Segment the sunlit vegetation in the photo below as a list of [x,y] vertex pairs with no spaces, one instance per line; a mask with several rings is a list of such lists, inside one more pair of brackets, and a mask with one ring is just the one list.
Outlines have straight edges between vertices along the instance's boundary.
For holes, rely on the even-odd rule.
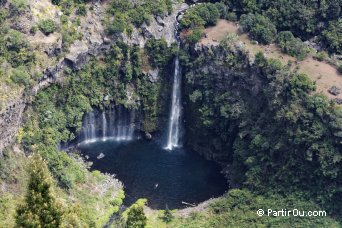
[[144,0],[146,1],[139,0],[134,2],[128,1],[115,0],[111,0],[109,4],[107,24],[107,31],[111,34],[115,34],[124,32],[128,34],[129,36],[132,31],[133,26],[140,27],[144,24],[149,25],[152,16],[159,16],[167,14],[171,14],[172,10],[172,0]]
[[[225,160],[232,164],[231,168],[232,176],[235,182],[261,193],[272,192],[290,192],[305,191],[303,198],[312,198],[332,213],[340,216],[342,207],[338,200],[342,194],[337,190],[341,184],[338,177],[340,175],[342,158],[340,145],[342,128],[341,122],[342,118],[341,109],[321,94],[310,95],[315,91],[315,84],[305,75],[292,72],[277,60],[268,60],[260,53],[256,55],[255,67],[250,68],[245,65],[243,55],[235,54],[225,47],[227,51],[223,58],[210,52],[196,56],[190,57],[189,72],[186,76],[187,85],[186,90],[190,105],[187,120],[191,127],[188,129],[189,145],[216,160]],[[203,66],[215,63],[216,72],[205,72],[195,70]],[[216,84],[219,76],[217,72],[229,72],[218,88]],[[202,150],[203,146],[210,148],[210,152]],[[254,87],[258,82],[262,83],[262,87]],[[256,78],[252,79],[252,72],[256,72]]]

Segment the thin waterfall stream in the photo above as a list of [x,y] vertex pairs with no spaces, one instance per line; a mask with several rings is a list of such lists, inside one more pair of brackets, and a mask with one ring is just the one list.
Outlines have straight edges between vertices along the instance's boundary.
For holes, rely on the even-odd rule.
[[172,96],[172,100],[170,113],[168,130],[167,137],[167,143],[165,147],[165,149],[169,150],[173,150],[173,149],[181,146],[181,142],[180,138],[181,134],[181,83],[181,74],[179,60],[179,59],[178,55],[175,59],[174,77],[173,81]]

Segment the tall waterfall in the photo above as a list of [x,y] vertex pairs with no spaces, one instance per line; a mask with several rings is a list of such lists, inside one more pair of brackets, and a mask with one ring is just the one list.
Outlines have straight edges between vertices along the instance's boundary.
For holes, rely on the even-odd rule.
[[181,130],[181,73],[179,63],[179,59],[177,56],[175,59],[174,80],[173,78],[172,100],[171,109],[170,111],[169,122],[167,138],[167,143],[165,147],[165,149],[171,150],[177,147],[181,146],[180,138]]
[[134,126],[135,118],[135,112],[127,109],[120,105],[121,106],[111,106],[108,110],[104,110],[100,112],[96,110],[86,114],[83,121],[83,125],[80,137],[82,143],[87,143],[94,142],[98,140],[107,141],[105,140],[125,141],[129,141],[134,139],[134,135],[135,125]]

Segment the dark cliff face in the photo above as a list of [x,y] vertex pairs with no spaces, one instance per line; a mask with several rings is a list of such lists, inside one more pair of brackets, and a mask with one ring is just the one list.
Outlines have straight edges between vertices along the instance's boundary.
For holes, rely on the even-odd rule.
[[257,110],[263,101],[258,98],[260,91],[262,80],[256,73],[253,67],[253,60],[249,59],[248,55],[236,47],[224,47],[220,45],[206,46],[198,45],[187,52],[191,53],[189,64],[184,67],[184,89],[186,132],[186,144],[206,157],[224,163],[232,161],[233,140],[237,137],[238,120],[240,116],[245,114],[248,105],[248,110]]

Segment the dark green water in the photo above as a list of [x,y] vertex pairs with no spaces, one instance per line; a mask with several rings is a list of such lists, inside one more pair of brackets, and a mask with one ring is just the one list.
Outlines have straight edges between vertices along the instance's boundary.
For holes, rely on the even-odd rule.
[[[117,178],[122,181],[125,187],[126,198],[124,204],[129,205],[133,203],[139,198],[147,198],[149,206],[154,209],[165,209],[166,203],[170,209],[181,208],[185,207],[181,201],[197,204],[210,198],[222,195],[227,189],[227,181],[220,172],[220,168],[217,164],[206,160],[194,153],[190,153],[182,149],[170,151],[162,149],[157,143],[140,140],[127,143],[120,143],[112,141],[102,142],[97,142],[80,146],[80,149],[83,155],[88,155],[93,163],[93,169],[99,170],[106,173],[116,174]],[[101,152],[106,156],[100,160],[96,158]]]

